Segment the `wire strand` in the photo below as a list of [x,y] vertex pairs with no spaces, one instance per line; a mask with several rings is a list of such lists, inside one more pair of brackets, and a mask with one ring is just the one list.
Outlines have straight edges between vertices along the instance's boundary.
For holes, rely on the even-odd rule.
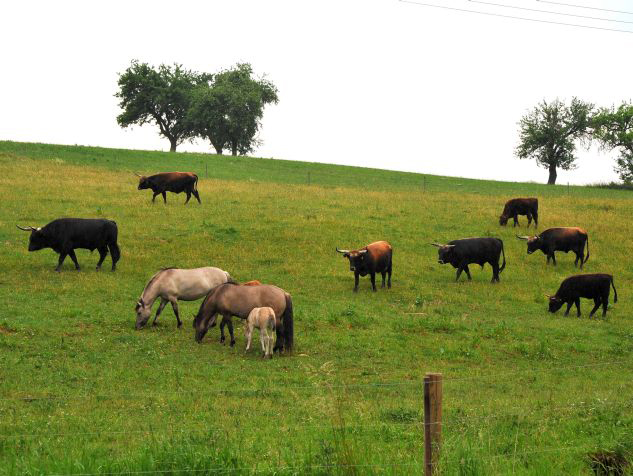
[[572,4],[560,2],[545,0],[535,0],[538,2],[557,5],[576,8],[580,8],[593,10],[624,14],[633,15],[633,12],[615,10],[596,7],[585,6],[576,4]]
[[515,9],[520,10],[533,12],[550,14],[555,15],[567,16],[579,18],[587,19],[620,23],[629,24],[633,24],[633,21],[629,21],[589,16],[569,13],[557,12],[549,10],[544,10],[518,6],[496,3],[479,0],[468,0],[469,2],[474,3],[505,8]]
[[441,9],[478,14],[481,15],[526,21],[549,24],[598,30],[633,34],[633,31],[585,25],[584,25],[546,20],[542,20],[531,18],[500,14],[475,10],[465,9],[434,4],[424,3],[411,0],[398,0],[402,3],[407,3],[415,5]]

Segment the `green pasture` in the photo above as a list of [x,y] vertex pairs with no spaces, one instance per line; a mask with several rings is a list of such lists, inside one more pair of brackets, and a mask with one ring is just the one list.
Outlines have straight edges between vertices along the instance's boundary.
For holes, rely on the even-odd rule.
[[[514,474],[592,474],[588,453],[611,452],[633,461],[633,309],[629,291],[632,281],[633,193],[620,190],[483,181],[278,160],[0,142],[0,474],[239,474],[421,474],[423,457],[423,375],[430,371],[444,374],[442,474],[469,475]],[[135,331],[134,305],[148,279],[162,266],[219,266],[240,281],[255,279],[280,286],[293,295],[295,314],[295,353],[263,361],[258,350],[246,354],[241,322],[236,327],[237,346],[220,345],[217,326],[197,345],[190,321],[200,302],[179,304],[185,325],[179,330],[170,307],[165,308],[157,326]],[[518,229],[500,227],[497,220],[506,199],[531,195],[540,198],[540,230],[553,226],[581,226],[589,231],[591,256],[584,271],[613,273],[620,301],[611,305],[606,319],[587,319],[592,303],[582,300],[582,319],[548,314],[544,294],[555,292],[562,279],[575,272],[572,255],[558,254],[558,267],[546,266],[544,254],[526,256],[526,245],[514,236],[526,233],[524,216]],[[99,253],[76,252],[83,271],[77,273],[68,258],[61,273],[53,272],[58,258],[52,250],[27,252],[28,234],[15,228],[16,224],[40,226],[60,216],[109,218],[117,221],[122,258],[113,274],[107,257],[102,272],[94,271]],[[427,244],[472,236],[496,236],[504,240],[507,263],[499,284],[490,284],[491,268],[471,267],[473,281],[454,282],[455,269],[437,264],[437,250]],[[362,279],[359,293],[353,293],[353,275],[335,247],[356,248],[382,238],[394,246],[393,288],[372,293],[368,277]],[[197,172],[202,203],[184,206],[185,195],[168,194],[168,204],[151,203],[151,192],[137,190],[135,172],[146,174],[175,170]]]

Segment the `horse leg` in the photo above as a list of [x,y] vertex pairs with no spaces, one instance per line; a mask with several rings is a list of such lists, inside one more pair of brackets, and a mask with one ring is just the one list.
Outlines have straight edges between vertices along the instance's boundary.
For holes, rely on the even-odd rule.
[[273,353],[276,351],[282,352],[283,348],[284,339],[283,334],[283,326],[279,318],[277,318],[276,323],[275,331],[276,335],[276,339],[275,344],[273,348]]
[[246,351],[248,351],[250,349],[252,338],[252,330],[249,324],[247,322],[247,325],[245,327],[245,335],[247,339]]
[[267,354],[268,342],[268,336],[267,329],[268,328],[264,327],[260,329],[260,341],[262,348],[262,358],[265,358]]
[[157,322],[156,322],[159,316],[166,305],[168,301],[162,298],[161,297],[161,302],[157,310],[156,314],[152,323],[153,327],[157,325]]
[[225,341],[225,339],[224,328],[226,324],[226,321],[224,317],[223,318],[220,324],[220,333],[221,331],[220,343],[224,343]]
[[177,326],[179,329],[182,325],[182,321],[180,320],[178,307],[177,303],[177,299],[174,299],[170,300],[174,313],[177,319]]
[[233,316],[229,315],[226,317],[230,335],[231,338],[230,345],[232,348],[235,344],[234,331],[232,321],[232,317]]

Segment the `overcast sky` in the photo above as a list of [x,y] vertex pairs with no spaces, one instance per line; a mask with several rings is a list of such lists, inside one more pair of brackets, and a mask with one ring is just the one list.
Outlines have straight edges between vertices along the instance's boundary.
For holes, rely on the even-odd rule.
[[[240,62],[250,62],[258,74],[264,74],[279,87],[280,103],[266,108],[260,137],[264,142],[255,155],[293,160],[325,162],[479,178],[546,182],[548,171],[514,157],[519,118],[543,99],[579,97],[605,107],[633,98],[632,64],[633,34],[517,20],[410,4],[394,0],[303,0],[133,1],[20,1],[3,3],[0,36],[3,63],[0,78],[0,139],[143,149],[169,150],[169,142],[159,136],[154,125],[124,129],[117,127],[117,76],[135,59],[156,64],[177,62],[193,70],[214,72]],[[620,23],[510,9],[463,0],[429,0],[425,3],[499,14],[633,31],[633,23]],[[612,157],[593,150],[581,153],[577,171],[559,173],[559,183],[589,183],[616,179]],[[633,14],[565,7],[535,0],[490,0],[502,4],[633,22]],[[633,12],[633,1],[609,0],[560,0],[578,5]],[[211,151],[207,143],[180,145],[180,151]]]

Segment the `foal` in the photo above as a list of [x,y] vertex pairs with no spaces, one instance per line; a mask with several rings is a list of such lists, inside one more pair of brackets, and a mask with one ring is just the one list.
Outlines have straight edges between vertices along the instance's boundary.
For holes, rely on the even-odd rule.
[[250,350],[253,329],[257,327],[260,331],[260,337],[263,353],[262,357],[273,358],[273,348],[276,326],[276,318],[274,310],[269,307],[259,307],[252,309],[248,316],[245,325],[245,334],[247,341],[246,351]]

